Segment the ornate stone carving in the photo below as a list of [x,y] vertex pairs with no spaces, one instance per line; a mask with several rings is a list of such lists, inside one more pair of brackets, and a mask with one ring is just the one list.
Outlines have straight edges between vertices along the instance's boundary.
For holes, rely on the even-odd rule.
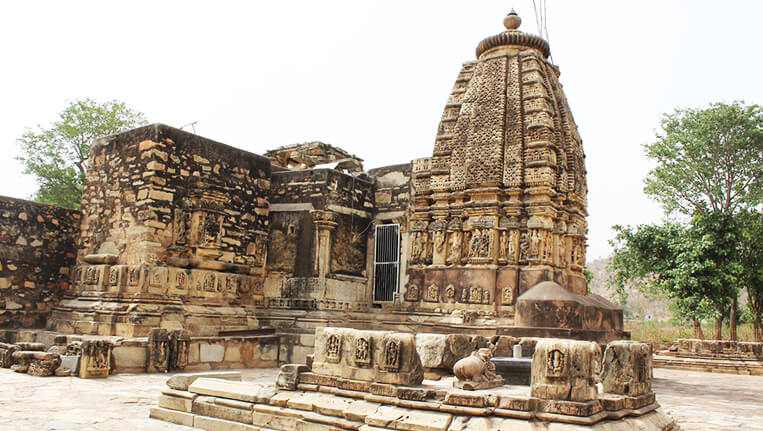
[[81,349],[81,354],[79,375],[81,378],[102,377],[107,377],[110,370],[111,354],[113,345],[110,341],[104,340],[87,340],[82,342]]
[[339,335],[331,334],[328,338],[326,345],[326,357],[328,362],[339,362],[341,358],[342,346],[342,339]]
[[453,301],[455,298],[455,294],[456,290],[454,284],[450,284],[446,287],[445,292],[445,296],[448,301]]
[[418,285],[412,283],[407,285],[405,295],[405,300],[408,301],[415,302],[419,300],[419,289]]
[[502,292],[501,301],[502,305],[512,305],[514,301],[514,288],[512,287],[503,287]]
[[461,231],[454,231],[449,233],[448,240],[448,254],[446,262],[450,265],[456,265],[460,263],[461,259]]
[[502,386],[505,380],[495,372],[495,365],[489,360],[493,357],[491,348],[480,348],[467,357],[459,360],[454,364],[453,371],[456,379],[452,384],[458,388],[468,390],[487,389]]
[[354,356],[355,364],[360,367],[367,367],[371,366],[372,350],[372,338],[362,336],[355,339],[355,347]]
[[559,378],[563,377],[566,373],[566,366],[567,360],[564,352],[558,349],[555,349],[548,352],[546,358],[546,376],[553,378]]
[[383,342],[383,361],[382,368],[387,371],[398,372],[401,365],[400,361],[402,352],[401,351],[402,344],[401,340],[394,336],[387,336]]
[[438,286],[435,284],[431,284],[427,289],[426,294],[424,300],[428,302],[438,302],[439,300],[439,296],[440,290]]

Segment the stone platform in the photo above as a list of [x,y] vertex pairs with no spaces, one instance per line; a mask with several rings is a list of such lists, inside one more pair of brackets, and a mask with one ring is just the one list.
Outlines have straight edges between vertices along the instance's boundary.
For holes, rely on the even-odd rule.
[[742,342],[722,340],[677,339],[669,349],[656,352],[654,359],[654,367],[673,368],[696,371],[722,373],[750,375],[763,375],[763,343],[757,342]]
[[310,373],[302,373],[299,380],[312,383],[299,383],[298,390],[277,392],[273,386],[199,378],[185,390],[164,389],[157,408],[151,408],[151,417],[179,424],[207,430],[335,430],[359,430],[364,431],[387,430],[443,431],[470,430],[541,430],[566,429],[669,430],[678,429],[674,420],[659,410],[653,398],[638,400],[601,394],[599,402],[589,403],[587,411],[581,411],[564,402],[544,402],[530,396],[527,386],[505,386],[499,390],[463,391],[452,388],[449,379],[438,381],[424,381],[422,385],[414,387],[396,387],[339,379],[332,382]]

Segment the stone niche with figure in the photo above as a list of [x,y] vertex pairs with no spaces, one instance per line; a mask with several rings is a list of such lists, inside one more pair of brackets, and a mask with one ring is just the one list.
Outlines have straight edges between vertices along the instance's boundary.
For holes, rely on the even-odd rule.
[[[270,163],[267,159],[167,126],[156,124],[96,140],[92,147],[86,184],[83,195],[83,212],[76,264],[71,275],[72,290],[54,311],[48,325],[51,329],[66,332],[131,336],[146,336],[151,328],[165,326],[185,327],[193,335],[214,335],[226,327],[246,328],[253,317],[248,308],[264,304],[263,287],[267,249],[269,215]],[[124,311],[130,306],[130,319]]]

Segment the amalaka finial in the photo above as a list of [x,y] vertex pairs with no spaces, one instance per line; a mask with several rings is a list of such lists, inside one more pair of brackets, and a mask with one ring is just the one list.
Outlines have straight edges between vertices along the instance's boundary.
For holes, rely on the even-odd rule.
[[511,31],[517,30],[521,24],[521,19],[513,9],[512,9],[510,13],[504,18],[503,23],[506,28]]

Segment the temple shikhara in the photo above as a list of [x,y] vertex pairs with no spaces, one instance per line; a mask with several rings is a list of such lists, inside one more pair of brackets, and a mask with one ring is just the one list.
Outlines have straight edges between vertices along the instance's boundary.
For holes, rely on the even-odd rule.
[[[651,388],[651,353],[646,345],[624,341],[622,310],[603,298],[586,294],[586,173],[583,145],[545,39],[518,30],[520,18],[512,12],[504,19],[505,30],[478,43],[475,58],[461,65],[432,142],[419,144],[423,158],[366,171],[359,157],[324,142],[311,142],[282,147],[257,155],[159,123],[96,140],[92,146],[81,210],[70,210],[7,198],[0,199],[0,318],[6,343],[0,345],[0,357],[42,375],[61,366],[47,349],[57,345],[62,358],[79,355],[79,376],[89,377],[124,371],[162,371],[285,366],[278,380],[279,394],[244,397],[243,383],[207,378],[171,384],[154,416],[210,430],[216,407],[196,407],[196,396],[231,398],[250,407],[221,404],[249,411],[248,421],[224,417],[256,428],[258,414],[272,416],[262,429],[408,429],[445,429],[456,421],[483,420],[488,408],[519,421],[531,418],[583,425],[630,416],[670,429],[674,422],[658,411]],[[300,414],[294,397],[351,397],[338,409],[349,408],[353,397],[397,409],[420,409],[430,427],[408,428],[384,424],[381,411],[345,415],[330,428],[278,428],[276,417],[296,418]],[[532,357],[532,397],[517,398],[490,362],[490,357],[513,355]],[[449,375],[456,365],[457,388],[400,389]],[[462,394],[469,390],[495,390],[499,398],[471,397]],[[597,394],[598,381],[603,381],[607,393]],[[257,409],[276,405],[280,412]]]

